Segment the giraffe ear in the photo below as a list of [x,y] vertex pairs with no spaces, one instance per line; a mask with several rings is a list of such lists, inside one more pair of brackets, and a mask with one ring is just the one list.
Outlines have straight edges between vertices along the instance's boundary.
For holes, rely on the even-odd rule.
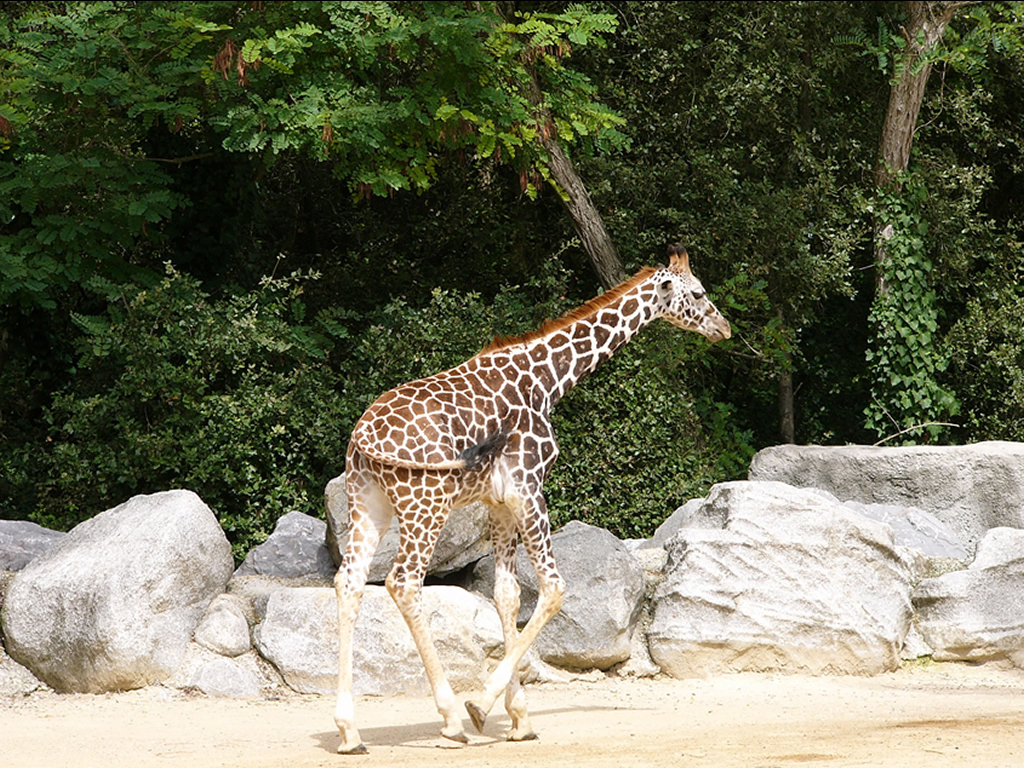
[[668,246],[669,264],[669,270],[677,274],[685,274],[690,273],[689,257],[685,248],[679,244],[672,244]]

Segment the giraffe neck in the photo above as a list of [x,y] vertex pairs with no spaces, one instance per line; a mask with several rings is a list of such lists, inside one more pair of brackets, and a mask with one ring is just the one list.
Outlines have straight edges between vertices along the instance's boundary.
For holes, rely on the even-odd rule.
[[553,328],[508,348],[514,365],[527,370],[535,406],[547,413],[573,387],[609,358],[643,328],[660,315],[653,273],[631,282],[610,301],[594,300],[571,314],[568,322],[555,324]]

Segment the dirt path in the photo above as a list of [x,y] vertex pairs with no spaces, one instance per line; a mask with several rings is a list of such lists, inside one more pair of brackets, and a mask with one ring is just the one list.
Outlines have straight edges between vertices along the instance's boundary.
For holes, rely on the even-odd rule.
[[96,768],[165,766],[263,768],[307,768],[313,766],[378,766],[534,768],[549,766],[692,766],[698,768],[763,768],[808,764],[818,766],[982,766],[996,768],[1024,766],[1024,674],[1017,671],[932,663],[873,678],[822,678],[740,675],[692,681],[606,679],[529,688],[532,717],[541,741],[511,745],[500,738],[507,721],[499,705],[484,731],[462,749],[439,749],[439,720],[429,699],[360,699],[357,704],[362,734],[372,753],[367,757],[338,757],[330,697],[289,695],[278,700],[238,701],[191,696],[156,687],[136,692],[104,696],[38,694],[16,701],[0,700],[0,766],[7,768]]

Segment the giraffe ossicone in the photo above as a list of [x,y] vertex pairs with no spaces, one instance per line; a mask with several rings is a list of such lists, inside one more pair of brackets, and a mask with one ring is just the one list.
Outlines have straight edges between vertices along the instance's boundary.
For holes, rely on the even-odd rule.
[[[339,678],[335,720],[342,737],[338,752],[354,754],[366,751],[355,724],[352,691],[353,632],[369,567],[379,540],[397,515],[400,535],[399,551],[385,583],[409,628],[426,670],[438,711],[444,720],[441,735],[456,742],[467,742],[457,702],[429,632],[420,599],[423,580],[439,534],[451,510],[480,500],[488,505],[495,570],[495,602],[504,632],[504,656],[478,695],[464,705],[478,731],[501,693],[511,721],[509,740],[535,739],[517,672],[520,661],[544,625],[560,608],[565,586],[553,559],[543,484],[559,452],[549,414],[563,396],[650,322],[660,317],[715,342],[730,338],[731,326],[711,302],[691,270],[685,248],[671,244],[667,267],[645,268],[625,282],[533,332],[514,338],[496,340],[479,354],[455,368],[398,387],[382,395],[356,423],[345,460],[350,516],[348,544],[335,580],[339,620]],[[520,537],[538,577],[539,595],[535,610],[523,630],[516,630],[520,590],[515,569],[515,551]]]

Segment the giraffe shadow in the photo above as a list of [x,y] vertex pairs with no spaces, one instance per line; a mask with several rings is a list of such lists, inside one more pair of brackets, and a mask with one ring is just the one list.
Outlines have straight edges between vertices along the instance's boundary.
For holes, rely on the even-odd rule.
[[[447,748],[455,749],[479,747],[506,742],[505,734],[511,724],[508,716],[492,714],[488,720],[483,733],[479,734],[469,730],[469,744],[461,745],[448,741],[439,735],[441,721],[436,718],[424,722],[374,727],[361,727],[360,732],[367,747],[372,750],[374,746],[383,747],[397,747],[426,749]],[[531,710],[530,714],[536,726],[538,717],[573,712],[608,711],[618,709],[612,706],[588,705]],[[336,753],[341,738],[335,729],[310,735],[325,752]],[[543,720],[537,730],[542,732]]]

